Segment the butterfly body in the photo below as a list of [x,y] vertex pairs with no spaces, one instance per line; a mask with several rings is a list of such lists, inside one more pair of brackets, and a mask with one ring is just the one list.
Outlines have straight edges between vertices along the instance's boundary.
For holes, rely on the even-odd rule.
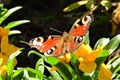
[[[78,19],[75,24],[74,24],[69,32],[70,33],[65,32],[64,31],[62,36],[57,35],[53,35],[49,36],[47,40],[45,40],[44,42],[43,37],[41,37],[33,38],[31,41],[30,39],[30,43],[31,47],[38,49],[41,53],[42,51],[46,56],[50,55],[48,56],[54,56],[56,57],[64,54],[67,53],[71,52],[78,48],[83,42],[84,40],[84,36],[87,32],[89,28],[89,24],[93,21],[91,19],[92,17],[90,16],[85,17],[88,18],[87,22],[81,25],[80,25],[77,23],[81,21],[81,19]],[[90,21],[89,19],[90,17]]]

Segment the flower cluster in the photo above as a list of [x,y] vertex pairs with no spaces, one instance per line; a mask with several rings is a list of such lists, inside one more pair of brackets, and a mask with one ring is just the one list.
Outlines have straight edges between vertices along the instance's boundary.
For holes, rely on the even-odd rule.
[[[75,51],[76,56],[77,56],[80,63],[79,68],[81,71],[90,73],[95,71],[97,66],[96,62],[95,61],[98,55],[100,55],[102,52],[103,46],[99,47],[97,48],[99,49],[93,50],[92,49],[89,45],[84,45],[83,43],[79,49]],[[104,63],[102,63],[100,67],[100,71],[98,77],[99,80],[111,80],[112,76],[112,72],[106,67]],[[104,71],[106,75],[103,75]]]

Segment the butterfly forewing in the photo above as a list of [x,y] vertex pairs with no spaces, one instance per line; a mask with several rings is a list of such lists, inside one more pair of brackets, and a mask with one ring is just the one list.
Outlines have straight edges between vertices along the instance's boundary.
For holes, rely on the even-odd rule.
[[62,47],[61,49],[63,43],[61,39],[63,39],[61,37],[63,36],[54,35],[50,35],[52,36],[49,36],[47,40],[43,41],[43,38],[42,37],[32,38],[34,39],[30,40],[30,42],[29,42],[31,47],[35,48],[41,52],[45,53],[45,55],[50,56],[56,56],[61,55],[62,51],[61,52]]
[[87,32],[89,28],[90,24],[93,20],[93,14],[89,14],[89,15],[84,16],[76,20],[71,29],[69,32],[70,35],[73,36],[84,36]]

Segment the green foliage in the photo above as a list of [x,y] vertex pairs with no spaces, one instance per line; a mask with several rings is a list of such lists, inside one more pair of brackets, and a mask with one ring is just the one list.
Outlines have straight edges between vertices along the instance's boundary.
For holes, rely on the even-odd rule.
[[116,35],[118,36],[113,37],[110,41],[106,46],[107,47],[103,48],[108,50],[110,54],[115,51],[115,49],[119,46],[120,42],[120,34]]
[[65,8],[64,9],[63,11],[65,12],[69,12],[79,7],[80,6],[81,6],[87,3],[87,1],[80,1],[73,3]]
[[[9,10],[5,8],[3,8],[3,4],[0,4],[0,24],[1,26],[3,22],[11,15],[15,12],[22,8],[23,7],[19,6],[9,9]],[[3,26],[5,29],[11,29],[12,28],[20,25],[23,24],[30,22],[29,20],[20,20],[18,21],[14,21],[7,24]]]
[[64,9],[63,11],[65,12],[69,12],[74,10],[78,8],[83,5],[85,5],[87,9],[90,9],[94,7],[94,6],[98,6],[103,5],[101,6],[105,7],[106,10],[108,10],[112,7],[112,3],[108,0],[99,0],[98,2],[93,0],[82,0],[84,1],[79,1],[71,4],[65,8]]
[[22,24],[30,22],[29,20],[21,20],[17,21],[11,22],[4,26],[4,29],[10,29],[14,27],[18,26]]

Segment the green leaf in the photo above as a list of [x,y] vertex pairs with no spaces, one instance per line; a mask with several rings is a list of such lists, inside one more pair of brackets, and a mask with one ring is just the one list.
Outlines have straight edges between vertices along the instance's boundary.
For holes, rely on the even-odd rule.
[[10,56],[7,63],[7,74],[10,78],[11,77],[13,72],[14,67],[13,64],[14,66],[14,61],[15,57],[21,53],[20,49],[19,51],[18,49],[17,51],[10,55]]
[[102,46],[106,46],[109,42],[109,38],[102,38],[100,39],[99,39],[96,43],[94,47],[94,51],[95,50],[99,47]]
[[115,56],[108,61],[107,64],[106,64],[108,68],[110,68],[112,63],[120,57],[117,55]]
[[3,8],[3,4],[0,4],[0,19],[8,10],[5,8]]
[[86,0],[84,1],[80,1],[73,3],[65,8],[64,9],[63,11],[65,12],[69,12],[83,5],[87,3],[87,1]]
[[79,71],[79,64],[80,64],[78,60],[78,59],[74,53],[72,53],[72,58],[71,63],[77,75],[77,79],[80,80],[81,80],[81,75],[82,77],[83,73],[80,69]]
[[117,74],[116,78],[113,80],[119,80],[120,78],[120,74]]
[[[118,56],[118,58],[111,63],[111,64],[107,64],[107,66],[112,72],[114,74],[120,71],[120,58]],[[111,62],[112,58],[110,61]],[[114,58],[113,57],[113,59],[114,59]]]
[[107,50],[103,50],[98,56],[96,60],[96,63],[98,67],[102,64],[100,63],[103,63],[109,55],[109,52]]
[[29,23],[31,21],[27,20],[21,20],[17,21],[11,22],[4,26],[4,29],[10,29],[14,27],[18,26],[22,24]]
[[86,8],[89,9],[93,8],[94,4],[95,4],[94,0],[88,0],[87,5],[86,3]]
[[70,65],[71,64],[65,64],[65,65],[69,71],[72,76],[72,80],[77,80],[77,75],[74,70]]
[[112,3],[108,0],[103,0],[99,3],[102,3],[100,4],[106,8],[106,10],[108,10],[112,7]]
[[0,76],[0,80],[3,80],[2,76]]
[[85,39],[84,43],[85,45],[90,44],[89,34],[89,30],[85,35]]
[[[32,50],[30,52],[29,50],[28,56],[32,54],[34,54],[38,55],[38,56],[43,58],[43,59],[47,58],[45,56],[36,51]],[[25,42],[24,41],[24,43],[25,43]]]
[[60,62],[59,61],[59,60],[54,57],[50,56],[45,60],[45,61],[51,65],[57,67],[57,70],[64,80],[69,80],[73,79],[73,77],[66,66]]
[[[24,68],[24,69],[27,73],[23,75],[26,75],[26,79],[28,75],[30,78],[31,76],[30,75],[34,76],[34,77],[37,76],[39,80],[40,79],[44,79],[45,75],[43,74],[39,71],[28,67],[29,68]],[[29,73],[28,74],[28,72],[29,72]],[[35,76],[34,75],[35,73]]]
[[20,34],[21,34],[21,31],[17,30],[11,30],[9,33],[9,35]]
[[118,36],[113,37],[110,41],[106,46],[104,49],[108,50],[109,54],[110,54],[115,51],[118,46],[119,46],[120,42],[120,34],[116,35]]
[[[39,80],[43,78],[36,79],[38,78],[33,78],[33,75],[32,77],[28,74],[31,74],[27,71],[31,70],[30,71],[34,72],[35,71],[31,68],[27,68],[28,70],[24,70],[24,75],[25,79],[30,80]],[[37,72],[36,70],[35,72]]]
[[47,62],[48,63],[53,66],[59,63],[59,60],[54,57],[50,56],[46,58],[48,59],[46,60]]
[[23,70],[21,68],[20,70],[16,70],[13,74],[13,78],[12,76],[13,80],[22,80],[23,74]]
[[72,74],[71,74],[65,65],[61,63],[59,63],[54,66],[57,67],[57,70],[61,76],[62,76],[63,80],[72,80],[73,78]]
[[89,74],[85,73],[84,73],[80,80],[92,80]]
[[39,71],[43,74],[44,72],[44,60],[45,59],[41,58],[37,61],[35,68],[35,69]]
[[1,25],[3,21],[12,14],[23,7],[20,6],[16,6],[18,7],[15,7],[11,9],[8,10],[4,15],[0,17],[0,23]]
[[103,50],[98,56],[96,60],[97,67],[93,75],[92,76],[93,80],[97,80],[99,71],[99,68],[102,63],[104,63],[104,62],[109,55],[108,51],[107,50]]

